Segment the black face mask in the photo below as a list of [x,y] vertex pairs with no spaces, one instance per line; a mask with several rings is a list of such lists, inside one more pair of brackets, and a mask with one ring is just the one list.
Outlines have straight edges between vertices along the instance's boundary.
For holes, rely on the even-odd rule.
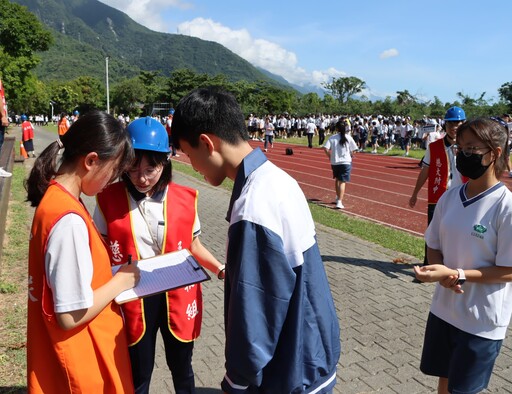
[[488,168],[489,168],[490,164],[486,166],[482,165],[482,159],[484,155],[480,154],[472,153],[469,157],[465,156],[463,152],[459,151],[456,157],[456,168],[462,175],[471,179],[477,179],[485,173]]

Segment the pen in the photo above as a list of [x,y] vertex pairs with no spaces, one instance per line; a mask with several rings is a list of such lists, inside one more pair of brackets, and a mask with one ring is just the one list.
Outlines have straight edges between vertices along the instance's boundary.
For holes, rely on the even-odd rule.
[[132,255],[130,255],[132,254],[128,255],[128,264],[131,264],[132,260]]

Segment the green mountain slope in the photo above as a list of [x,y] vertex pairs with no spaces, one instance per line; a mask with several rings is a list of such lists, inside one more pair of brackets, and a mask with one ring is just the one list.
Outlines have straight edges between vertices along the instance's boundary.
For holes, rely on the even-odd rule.
[[135,22],[125,14],[96,0],[11,0],[26,7],[54,32],[55,44],[50,51],[40,54],[42,61],[36,70],[37,75],[44,80],[54,79],[63,80],[73,79],[81,75],[87,75],[103,79],[105,74],[105,55],[109,56],[109,75],[113,81],[138,74],[138,70],[159,71],[165,76],[169,76],[172,71],[181,68],[188,68],[197,73],[205,73],[213,76],[222,73],[233,81],[244,80],[252,82],[259,80],[265,80],[283,86],[283,84],[274,80],[243,59],[220,44],[182,35],[154,32]]

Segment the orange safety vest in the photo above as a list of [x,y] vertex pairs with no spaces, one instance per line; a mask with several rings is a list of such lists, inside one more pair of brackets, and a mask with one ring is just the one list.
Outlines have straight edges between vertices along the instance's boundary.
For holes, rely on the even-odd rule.
[[[129,254],[140,260],[140,255],[135,240],[135,230],[130,212],[129,196],[124,182],[116,182],[97,195],[97,202],[107,224],[107,234],[110,245],[110,255],[112,265],[126,263]],[[189,249],[193,238],[193,228],[196,216],[197,198],[197,191],[174,183],[170,183],[164,202],[164,241],[161,254],[182,249]],[[201,285],[197,284],[167,292],[168,327],[173,336],[183,342],[191,341],[197,338],[200,334],[203,307]],[[122,304],[123,314],[125,318],[130,346],[139,342],[145,334],[144,305],[144,298]]]
[[92,255],[93,273],[91,285],[94,291],[113,278],[107,249],[90,216],[82,203],[64,189],[61,185],[52,181],[36,210],[33,220],[29,245],[29,261],[27,343],[27,376],[29,393],[134,393],[127,341],[119,306],[112,301],[93,319],[87,323],[70,330],[63,330],[56,321],[53,302],[52,290],[48,285],[45,269],[45,257],[47,244],[50,232],[57,221],[68,213],[74,213],[82,217],[88,229],[90,250]]
[[58,127],[58,132],[59,136],[61,136],[65,134],[68,130],[69,129],[68,122],[66,118],[62,118],[59,122]]

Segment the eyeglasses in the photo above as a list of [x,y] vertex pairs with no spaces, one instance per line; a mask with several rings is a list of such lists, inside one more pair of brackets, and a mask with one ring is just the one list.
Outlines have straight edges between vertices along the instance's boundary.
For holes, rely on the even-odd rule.
[[462,147],[458,145],[453,145],[454,153],[461,152],[462,152],[465,157],[469,157],[473,154],[485,149],[487,149],[487,151],[479,154],[484,154],[488,153],[491,149],[487,147],[475,147],[477,146],[471,147]]
[[157,166],[159,167],[148,167],[143,170],[139,170],[139,168],[132,168],[128,170],[128,173],[130,177],[138,177],[142,176],[143,177],[147,180],[149,181],[157,177],[160,172],[161,172],[163,168],[162,166]]

